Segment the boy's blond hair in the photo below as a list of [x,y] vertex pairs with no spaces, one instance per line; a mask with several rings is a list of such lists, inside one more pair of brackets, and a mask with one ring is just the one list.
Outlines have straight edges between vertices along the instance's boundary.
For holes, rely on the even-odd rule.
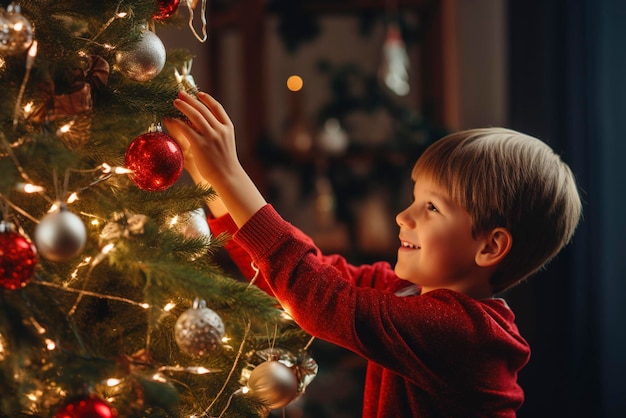
[[454,201],[466,209],[471,216],[474,236],[479,236],[497,227],[505,227],[513,237],[511,250],[499,266],[491,281],[493,292],[499,293],[515,285],[540,269],[558,253],[570,240],[581,216],[581,201],[572,171],[548,145],[533,137],[511,130],[500,128],[486,128],[456,132],[435,142],[420,157],[414,167],[412,177],[416,181],[422,176],[428,176],[446,189]]

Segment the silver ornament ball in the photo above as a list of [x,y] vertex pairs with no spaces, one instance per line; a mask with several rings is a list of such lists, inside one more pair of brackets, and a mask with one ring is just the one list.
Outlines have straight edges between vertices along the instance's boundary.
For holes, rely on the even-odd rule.
[[133,45],[133,49],[117,51],[115,57],[117,66],[120,72],[126,77],[132,80],[142,82],[149,81],[158,75],[162,70],[166,61],[166,50],[160,38],[154,33],[146,29],[142,32],[140,41]]
[[203,208],[199,208],[188,212],[181,216],[181,220],[177,225],[178,231],[187,238],[194,238],[211,237],[211,232],[207,220],[206,215]]
[[270,409],[279,409],[287,405],[297,397],[298,393],[298,383],[295,375],[290,368],[275,360],[271,360],[262,363],[253,369],[248,379],[247,385],[250,394],[266,405]]
[[35,244],[40,254],[47,259],[58,262],[68,261],[80,254],[83,250],[85,246],[87,238],[86,230],[85,226],[79,217],[63,207],[61,210],[47,214],[41,219],[34,232],[34,238]]
[[206,307],[205,300],[195,300],[193,307],[184,312],[177,320],[174,329],[174,335],[177,344],[182,351],[193,356],[203,356],[218,350],[222,344],[222,339],[225,334],[225,329],[223,321],[216,312]]
[[7,8],[6,12],[0,9],[0,52],[9,55],[14,55],[19,54],[25,51],[31,46],[33,39],[33,31],[32,26],[28,20],[21,14],[21,7],[15,3],[11,3]]

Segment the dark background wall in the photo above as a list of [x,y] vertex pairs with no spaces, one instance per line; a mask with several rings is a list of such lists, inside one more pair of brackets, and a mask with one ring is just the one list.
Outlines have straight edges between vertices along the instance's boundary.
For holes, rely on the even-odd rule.
[[623,162],[626,151],[626,139],[623,132],[626,118],[626,3],[618,0],[532,0],[509,2],[509,118],[511,127],[543,138],[562,154],[577,176],[584,198],[584,219],[571,246],[554,261],[545,272],[511,292],[510,300],[520,319],[520,326],[534,348],[531,362],[519,378],[527,393],[527,402],[520,412],[519,417],[626,417],[626,385],[622,382],[626,371],[625,303],[623,299],[626,294],[626,221],[624,217],[626,178]]

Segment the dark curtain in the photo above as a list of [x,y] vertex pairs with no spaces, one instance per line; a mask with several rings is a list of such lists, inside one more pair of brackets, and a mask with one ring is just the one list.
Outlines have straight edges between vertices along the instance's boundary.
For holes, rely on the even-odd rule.
[[507,297],[518,316],[520,328],[533,347],[531,361],[519,377],[527,398],[518,417],[626,417],[626,86],[626,2],[622,0],[512,0],[508,3],[509,43],[509,94],[510,127],[536,136],[544,140],[562,155],[576,174],[584,201],[584,218],[572,243],[543,272],[511,291]]

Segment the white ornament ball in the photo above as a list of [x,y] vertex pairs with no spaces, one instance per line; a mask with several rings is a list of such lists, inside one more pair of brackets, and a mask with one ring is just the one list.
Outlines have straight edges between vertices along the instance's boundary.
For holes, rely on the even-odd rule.
[[56,212],[46,214],[40,221],[35,230],[34,235],[34,242],[40,254],[51,261],[62,262],[68,261],[81,253],[85,246],[87,238],[86,230],[85,226],[79,217],[66,209],[63,208]]
[[247,385],[250,394],[266,405],[270,409],[279,409],[287,405],[297,397],[298,393],[298,383],[295,375],[290,368],[277,361],[271,360],[262,363],[253,369],[248,379]]
[[177,320],[174,329],[174,334],[177,345],[184,352],[193,356],[203,356],[216,351],[221,347],[223,338],[225,334],[225,329],[223,321],[216,312],[206,307],[206,301],[197,299],[191,308],[184,312]]
[[151,80],[161,72],[166,62],[166,50],[160,38],[153,32],[146,29],[142,32],[141,39],[129,50],[118,50],[115,56],[117,66],[122,74],[131,80],[143,82]]

